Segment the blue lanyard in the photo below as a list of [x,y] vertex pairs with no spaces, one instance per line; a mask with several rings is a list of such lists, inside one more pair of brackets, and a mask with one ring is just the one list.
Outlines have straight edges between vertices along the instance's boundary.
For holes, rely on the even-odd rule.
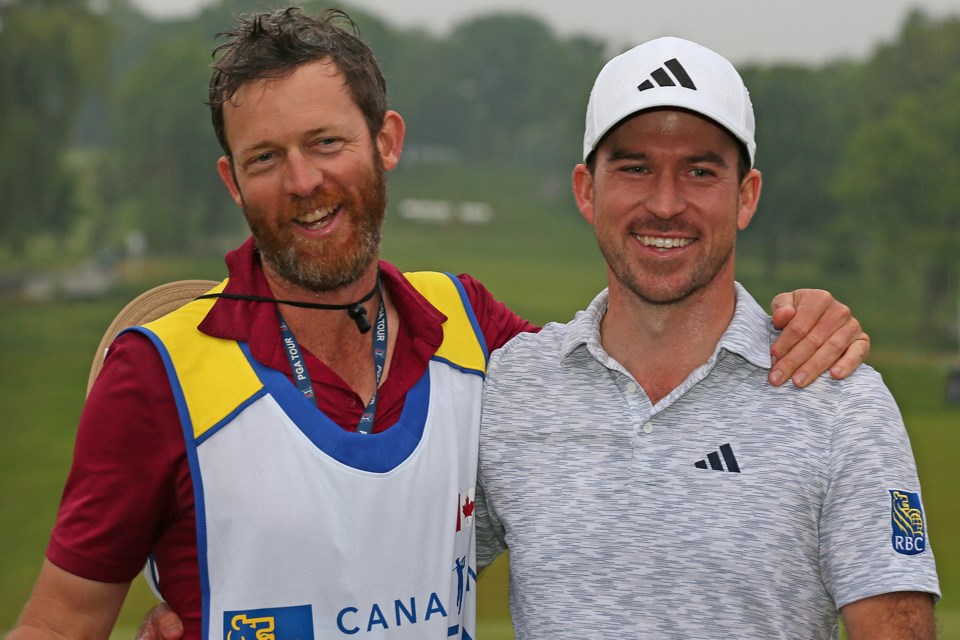
[[[387,347],[387,326],[385,308],[381,298],[373,338],[373,358],[376,381],[373,395],[362,415],[356,430],[362,434],[369,434],[372,430],[376,409],[379,385],[385,364]],[[303,395],[312,400],[316,406],[316,398],[310,378],[299,346],[292,332],[278,311],[281,334],[293,375],[294,382]]]

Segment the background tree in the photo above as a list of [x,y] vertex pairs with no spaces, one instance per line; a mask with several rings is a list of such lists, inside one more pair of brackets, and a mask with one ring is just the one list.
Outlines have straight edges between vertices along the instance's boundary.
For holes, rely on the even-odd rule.
[[458,123],[455,140],[462,151],[474,159],[539,166],[549,173],[557,171],[568,172],[579,156],[583,114],[595,74],[603,64],[603,48],[584,37],[566,42],[555,37],[543,23],[527,16],[503,14],[477,18],[461,24],[450,37],[456,75],[450,86],[454,89],[456,105],[453,112]]
[[[244,224],[212,169],[219,152],[204,103],[215,33],[231,27],[235,14],[263,10],[262,0],[220,0],[189,20],[150,21],[124,0],[99,0],[102,15],[91,14],[85,0],[0,0],[0,82],[14,89],[0,94],[0,136],[8,153],[0,155],[0,257],[37,232],[61,239],[82,215],[89,252],[121,245],[129,231],[143,231],[154,251],[161,254],[218,253],[244,233]],[[896,38],[862,62],[840,61],[818,67],[783,65],[742,67],[758,116],[758,165],[765,173],[763,212],[739,248],[744,267],[814,286],[846,275],[851,288],[878,273],[911,293],[922,280],[924,330],[947,325],[956,283],[957,230],[955,181],[935,177],[955,175],[960,54],[960,18],[932,19],[914,12]],[[585,37],[559,38],[537,18],[515,14],[495,14],[467,19],[443,37],[418,29],[395,29],[370,13],[344,5],[384,67],[392,107],[403,113],[409,127],[404,163],[390,176],[393,197],[482,199],[498,210],[520,213],[512,222],[534,229],[555,222],[558,210],[578,219],[569,197],[569,169],[579,160],[584,110],[595,75],[611,52],[600,41]],[[321,0],[307,0],[303,8],[312,13],[328,5]]]
[[905,20],[897,40],[878,47],[874,53],[863,65],[867,80],[861,100],[867,117],[879,116],[891,110],[902,95],[909,94],[923,100],[929,95],[940,91],[948,77],[960,70],[960,18],[956,17],[933,19],[921,10],[915,10]]
[[761,258],[767,271],[774,274],[781,265],[795,263],[822,254],[822,236],[837,217],[839,205],[830,190],[830,179],[839,164],[844,143],[859,118],[857,97],[862,89],[862,71],[858,66],[847,63],[838,63],[818,69],[789,65],[745,68],[743,74],[753,102],[757,119],[757,167],[765,174],[760,214],[751,226],[751,233],[742,236],[742,247],[747,253]]
[[858,222],[856,228],[859,241],[854,246],[867,265],[879,267],[892,288],[905,285],[912,274],[917,274],[923,286],[919,314],[919,328],[923,334],[951,335],[953,306],[950,302],[960,270],[960,159],[955,151],[960,148],[960,73],[955,73],[934,96],[921,100],[914,96],[902,96],[887,114],[863,124],[851,140],[835,183],[837,197],[843,203],[845,216]]
[[173,30],[153,44],[123,76],[110,99],[110,136],[107,155],[110,179],[108,203],[117,212],[116,229],[122,233],[141,230],[149,239],[150,246],[162,253],[178,253],[208,250],[220,234],[234,235],[242,226],[242,218],[226,196],[215,170],[215,163],[221,152],[212,130],[206,98],[212,40],[201,28]]
[[834,250],[858,255],[863,266],[879,270],[892,287],[908,286],[914,276],[922,284],[918,326],[923,336],[952,337],[955,306],[951,301],[957,290],[960,269],[960,127],[960,20],[931,21],[917,12],[907,22],[898,41],[880,50],[867,67],[866,116],[848,138],[843,160],[833,183],[833,192],[840,205],[845,234],[840,234]]
[[0,156],[0,238],[15,252],[20,252],[29,235],[46,230],[65,230],[78,214],[73,199],[74,180],[66,168],[64,153],[70,148],[74,125],[84,99],[104,78],[112,33],[105,19],[90,12],[85,1],[78,0],[25,0],[0,4],[0,87],[0,136],[5,151]]

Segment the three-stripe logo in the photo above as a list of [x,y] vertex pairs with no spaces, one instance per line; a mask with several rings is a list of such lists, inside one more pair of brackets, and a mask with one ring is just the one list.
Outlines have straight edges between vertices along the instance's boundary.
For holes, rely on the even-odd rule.
[[709,469],[717,471],[724,471],[736,473],[741,473],[740,468],[730,444],[727,443],[720,446],[719,451],[715,451],[708,454],[706,458],[696,462],[694,466],[699,469],[708,469],[709,462]]
[[654,88],[658,86],[662,87],[675,86],[678,84],[682,87],[696,91],[697,89],[693,81],[686,70],[676,58],[664,62],[663,66],[655,70],[651,74],[651,78],[646,80],[637,87],[639,91],[643,91]]

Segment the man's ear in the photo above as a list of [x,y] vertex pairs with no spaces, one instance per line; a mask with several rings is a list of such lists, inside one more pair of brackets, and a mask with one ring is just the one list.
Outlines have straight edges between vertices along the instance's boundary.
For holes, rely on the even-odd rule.
[[756,212],[758,205],[762,188],[762,176],[760,171],[756,169],[751,169],[740,184],[739,203],[737,215],[737,227],[741,232],[747,228]]
[[397,166],[401,155],[405,134],[405,123],[400,114],[395,111],[390,110],[385,113],[383,123],[376,139],[377,149],[383,163],[384,169],[391,170]]
[[218,160],[217,164],[218,174],[230,193],[235,202],[238,206],[242,207],[242,197],[233,167],[232,161],[226,156],[221,156]]
[[590,224],[594,224],[593,190],[594,178],[592,174],[585,164],[582,163],[575,166],[572,177],[572,185],[574,198],[583,218]]

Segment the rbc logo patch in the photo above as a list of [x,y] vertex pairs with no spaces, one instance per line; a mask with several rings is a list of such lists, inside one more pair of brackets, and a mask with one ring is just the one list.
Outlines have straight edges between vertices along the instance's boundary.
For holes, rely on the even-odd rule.
[[298,606],[271,608],[241,611],[225,611],[223,619],[223,640],[314,640],[311,605]]
[[925,525],[919,493],[890,489],[891,509],[892,543],[893,549],[898,553],[905,555],[916,555],[922,553],[926,547]]

